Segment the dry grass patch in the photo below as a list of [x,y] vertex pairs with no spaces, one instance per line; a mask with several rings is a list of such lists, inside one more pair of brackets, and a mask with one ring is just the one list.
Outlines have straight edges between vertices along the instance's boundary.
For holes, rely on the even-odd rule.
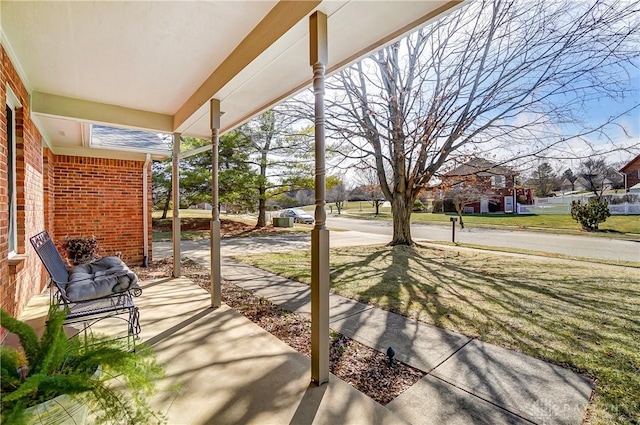
[[[331,287],[336,293],[443,328],[455,331],[570,368],[596,380],[596,391],[589,408],[589,423],[640,423],[640,273],[633,269],[525,258],[459,251],[454,248],[398,247],[367,246],[331,250]],[[309,283],[310,256],[308,252],[258,254],[240,259],[276,273]]]

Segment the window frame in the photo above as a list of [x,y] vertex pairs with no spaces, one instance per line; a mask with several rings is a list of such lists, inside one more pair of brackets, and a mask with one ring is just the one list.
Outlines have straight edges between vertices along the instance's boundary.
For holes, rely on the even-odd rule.
[[9,215],[8,220],[8,259],[18,254],[18,231],[17,208],[17,187],[16,183],[17,179],[16,140],[16,110],[22,107],[17,97],[7,84],[5,106],[7,115],[6,119],[7,143],[7,168],[8,200],[8,211]]
[[500,175],[494,174],[496,175],[491,175],[490,180],[491,188],[495,189],[499,189],[506,188],[506,176]]

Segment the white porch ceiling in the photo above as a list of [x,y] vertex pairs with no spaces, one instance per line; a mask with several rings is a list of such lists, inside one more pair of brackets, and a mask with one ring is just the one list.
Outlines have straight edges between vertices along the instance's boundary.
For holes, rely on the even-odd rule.
[[328,1],[187,1],[165,2],[102,1],[84,2],[13,1],[1,0],[0,5],[0,36],[5,49],[32,96],[32,117],[52,150],[89,155],[86,140],[83,145],[83,124],[93,123],[164,132],[180,132],[185,135],[209,138],[209,98],[221,99],[223,133],[310,84],[312,72],[309,62],[308,16],[316,9],[328,14],[329,48],[329,72],[336,70],[419,26],[459,4],[460,0],[381,1],[332,0]]

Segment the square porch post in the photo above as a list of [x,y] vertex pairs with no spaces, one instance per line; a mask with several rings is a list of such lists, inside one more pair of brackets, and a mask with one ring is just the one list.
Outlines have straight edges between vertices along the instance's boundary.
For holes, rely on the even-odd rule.
[[325,128],[324,103],[325,69],[328,57],[327,52],[327,17],[324,13],[317,11],[310,16],[310,64],[313,68],[313,83],[315,102],[315,222],[311,237],[311,246],[312,262],[311,269],[311,364],[312,380],[317,386],[328,382],[329,377],[329,231],[326,227],[325,158]]
[[211,98],[210,103],[211,150],[212,160],[212,215],[210,233],[211,289],[211,307],[221,307],[221,272],[220,249],[220,230],[218,182],[218,154],[220,119],[220,100]]
[[172,211],[172,231],[173,253],[173,277],[176,278],[181,276],[181,265],[180,261],[181,255],[181,228],[179,210],[180,199],[179,192],[179,173],[180,145],[181,133],[173,133],[172,172],[172,191],[171,193],[173,206]]

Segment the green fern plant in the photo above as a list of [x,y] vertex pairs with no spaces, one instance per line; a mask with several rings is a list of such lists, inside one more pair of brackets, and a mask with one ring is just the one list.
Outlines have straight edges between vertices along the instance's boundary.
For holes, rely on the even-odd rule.
[[[128,351],[120,341],[96,338],[86,341],[76,338],[68,339],[63,328],[66,313],[58,310],[52,311],[42,337],[38,339],[33,329],[28,325],[12,317],[1,309],[0,325],[10,332],[17,335],[22,347],[17,350],[11,347],[0,346],[0,402],[2,423],[21,424],[32,423],[28,408],[63,394],[69,395],[87,405],[98,423],[138,424],[162,422],[162,416],[150,407],[147,399],[155,391],[155,381],[164,375],[163,369],[158,365],[155,355],[149,347],[143,347],[134,353]],[[99,367],[100,375],[96,378],[96,371]]]

